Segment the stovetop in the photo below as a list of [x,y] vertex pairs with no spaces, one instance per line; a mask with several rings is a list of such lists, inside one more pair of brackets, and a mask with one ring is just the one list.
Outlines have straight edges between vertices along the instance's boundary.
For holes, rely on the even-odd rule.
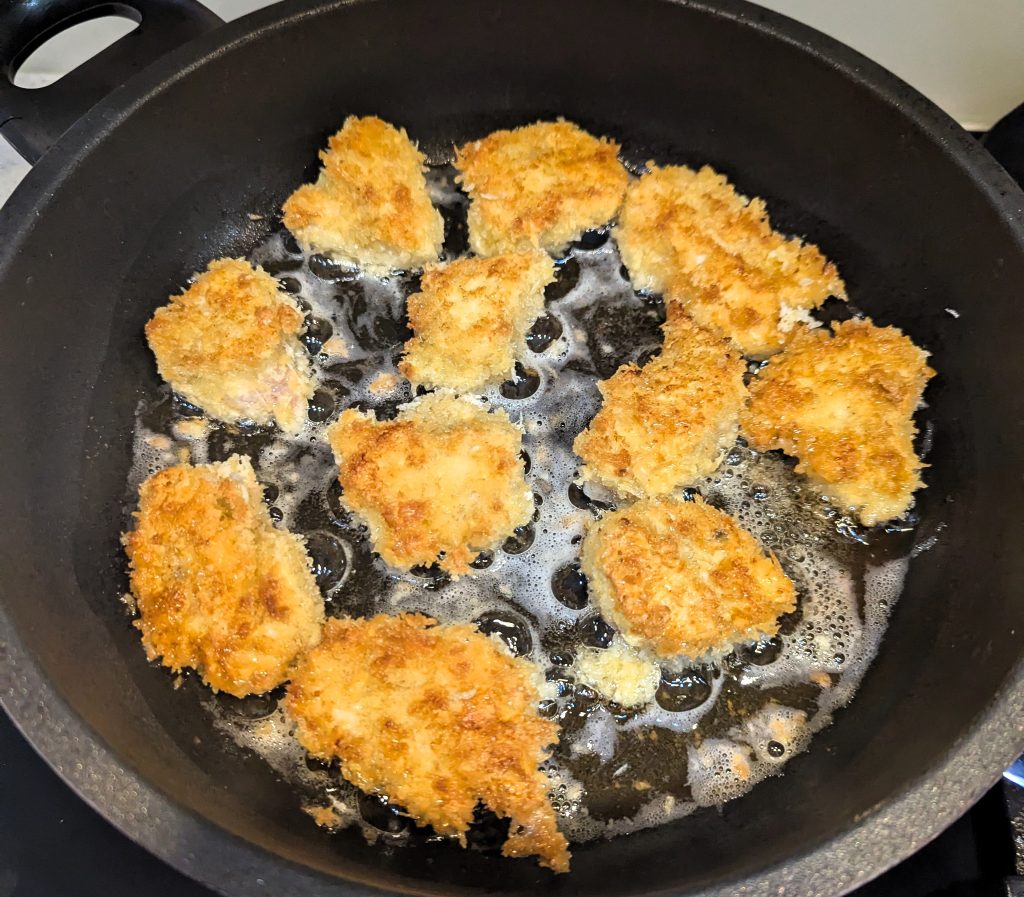
[[[214,892],[181,875],[128,839],[79,799],[29,747],[6,716],[0,713],[0,897],[214,897]],[[910,858],[854,893],[859,897],[1024,897],[1024,763],[1020,763],[956,823]],[[1024,105],[979,138],[1017,179],[1024,183]],[[15,170],[0,173],[19,177]]]

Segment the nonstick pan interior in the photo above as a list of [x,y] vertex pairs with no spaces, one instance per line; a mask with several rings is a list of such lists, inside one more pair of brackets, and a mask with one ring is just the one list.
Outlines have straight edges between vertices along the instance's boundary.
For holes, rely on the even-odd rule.
[[[0,548],[2,610],[7,618],[5,704],[50,762],[130,834],[175,864],[230,893],[312,894],[377,886],[446,894],[462,889],[607,894],[713,890],[733,893],[742,879],[764,894],[787,882],[801,893],[838,892],[905,856],[963,810],[1021,745],[1018,723],[1024,563],[1019,553],[1024,382],[1013,319],[1024,271],[1019,195],[965,135],[924,102],[835,45],[822,57],[805,31],[739,5],[581,2],[505,4],[395,1],[270,9],[170,56],[96,112],[39,164],[2,215],[0,290],[5,304],[0,361],[0,409],[8,425],[0,483],[7,509]],[[767,201],[780,228],[813,237],[839,263],[858,306],[882,324],[898,324],[931,351],[939,375],[927,394],[935,438],[918,536],[935,542],[914,561],[881,651],[853,703],[786,772],[720,812],[702,812],[662,829],[577,849],[572,874],[556,881],[533,865],[436,846],[428,850],[392,851],[367,846],[355,830],[331,836],[314,828],[284,784],[212,729],[190,686],[175,692],[163,671],[148,665],[118,598],[126,585],[118,544],[135,406],[159,385],[141,330],[152,310],[213,256],[245,253],[263,237],[282,198],[311,172],[324,137],[349,113],[376,114],[403,125],[437,159],[455,143],[503,126],[559,115],[622,140],[629,159],[712,164]]]

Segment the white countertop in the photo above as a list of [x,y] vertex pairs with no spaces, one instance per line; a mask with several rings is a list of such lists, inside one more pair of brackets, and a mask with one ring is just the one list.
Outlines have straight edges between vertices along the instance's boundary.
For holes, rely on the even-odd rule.
[[[970,130],[985,130],[1012,108],[1024,101],[1024,0],[761,0],[761,5],[783,12],[834,36],[881,63],[919,89]],[[59,35],[30,58],[17,77],[27,83],[49,82],[54,70],[66,70],[70,59],[83,60],[110,42],[109,20],[83,24],[75,34]],[[0,203],[4,202],[30,167],[0,139]],[[203,0],[208,6],[225,19],[235,18],[276,0]]]

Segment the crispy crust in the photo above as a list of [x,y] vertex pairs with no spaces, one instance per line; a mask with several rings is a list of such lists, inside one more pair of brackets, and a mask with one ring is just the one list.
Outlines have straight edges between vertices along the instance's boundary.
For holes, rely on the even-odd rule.
[[135,530],[121,537],[130,562],[131,590],[140,615],[135,624],[141,632],[147,655],[173,670],[195,668],[210,687],[237,696],[265,692],[284,681],[297,654],[318,641],[324,606],[301,538],[273,526],[249,459],[235,454],[221,464],[171,467],[155,474],[142,483]]
[[554,265],[545,252],[535,250],[483,258],[463,258],[446,265],[427,267],[421,282],[421,291],[408,297],[408,316],[415,336],[405,344],[405,356],[398,368],[412,383],[432,387],[446,387],[462,392],[476,391],[514,376],[515,362],[524,355],[526,334],[544,309],[544,287],[554,280]]
[[900,515],[912,505],[914,491],[924,486],[919,473],[924,466],[914,452],[913,439],[917,431],[912,416],[934,371],[926,365],[927,354],[894,327],[878,328],[868,320],[851,320],[834,326],[834,336],[823,330],[799,332],[785,352],[772,360],[751,384],[751,403],[742,418],[742,428],[755,450],[781,450],[800,459],[796,470],[809,476],[843,507],[854,511],[868,526]]
[[440,625],[420,614],[364,619],[330,619],[325,626],[321,643],[301,658],[290,684],[284,706],[297,724],[297,739],[312,756],[339,759],[344,777],[365,791],[384,793],[421,824],[429,824],[440,834],[458,837],[463,844],[478,799],[513,823],[503,851],[507,857],[539,856],[541,864],[560,872],[569,871],[569,853],[565,837],[558,831],[545,777],[538,769],[558,736],[557,725],[538,716],[540,671],[528,661],[512,657],[499,642],[481,634],[470,624]]
[[303,315],[291,297],[280,288],[274,278],[241,259],[214,260],[189,288],[156,311],[144,329],[162,377],[180,394],[215,418],[231,422],[249,419],[263,425],[275,420],[285,432],[298,432],[306,422],[307,404],[315,389],[308,355],[298,338],[303,329]]
[[665,658],[684,657],[695,659],[727,649],[730,645],[777,632],[779,615],[795,609],[795,590],[774,556],[766,555],[761,545],[731,517],[697,499],[691,502],[665,498],[640,501],[630,507],[610,513],[590,527],[583,544],[582,567],[601,612],[632,645]]
[[739,413],[748,395],[743,382],[744,362],[727,342],[703,329],[686,316],[676,311],[665,326],[665,343],[662,353],[640,369],[634,364],[624,365],[609,379],[599,384],[604,401],[600,411],[575,441],[574,450],[584,461],[583,475],[623,495],[636,497],[665,495],[712,472],[737,437]]
[[622,638],[616,638],[607,648],[582,647],[576,654],[573,669],[576,680],[594,689],[605,698],[624,707],[639,707],[653,700],[660,684],[660,668],[647,655],[637,651]]
[[347,409],[327,433],[338,464],[345,506],[368,522],[376,550],[389,563],[403,569],[436,561],[453,575],[469,572],[469,564],[480,551],[496,548],[519,525],[529,522],[534,506],[520,456],[522,433],[501,410],[490,413],[478,404],[445,391],[428,394],[402,407],[398,419],[378,422],[373,415]]
[[832,295],[845,300],[845,286],[836,269],[814,245],[773,232],[763,199],[749,200],[738,194],[725,178],[706,165],[697,172],[682,166],[658,167],[649,162],[651,171],[630,185],[615,234],[623,258],[635,286],[663,293],[668,304],[677,304],[702,325],[733,340],[746,355],[762,359],[782,349],[800,319]]
[[426,160],[403,131],[375,117],[348,117],[341,130],[330,138],[328,149],[319,153],[324,166],[315,184],[302,185],[282,206],[284,224],[307,250],[321,251],[341,262],[355,265],[372,274],[386,274],[394,270],[415,269],[439,257],[443,241],[443,220],[431,202],[423,172]]
[[557,253],[586,230],[607,224],[617,213],[628,182],[628,174],[616,157],[620,146],[609,138],[596,138],[571,123],[561,120],[553,122],[541,122],[511,130],[500,130],[457,149],[456,160],[460,182],[470,195],[469,225],[470,245],[475,254],[486,255],[537,247]]

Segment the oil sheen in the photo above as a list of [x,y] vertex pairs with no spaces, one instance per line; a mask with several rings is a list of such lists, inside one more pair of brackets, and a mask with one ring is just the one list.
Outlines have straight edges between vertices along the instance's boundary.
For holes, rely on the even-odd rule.
[[[400,573],[375,556],[364,526],[344,510],[325,429],[344,408],[357,407],[389,418],[413,393],[394,367],[409,333],[404,312],[405,297],[417,287],[414,275],[368,278],[315,255],[303,255],[288,234],[278,229],[250,255],[296,297],[307,316],[305,339],[319,383],[304,433],[288,438],[273,428],[206,422],[200,411],[166,391],[148,398],[138,409],[128,511],[143,477],[183,459],[204,464],[240,451],[252,459],[275,521],[305,536],[329,615],[358,616],[419,610],[444,622],[472,622],[539,666],[547,681],[540,712],[559,721],[562,735],[546,768],[560,825],[572,841],[630,833],[733,799],[785,766],[852,696],[878,648],[909,563],[912,520],[864,531],[820,498],[779,454],[758,454],[739,441],[716,473],[695,486],[708,502],[732,514],[777,556],[799,591],[798,609],[783,619],[779,636],[717,656],[661,669],[656,695],[645,706],[620,708],[574,677],[573,657],[583,648],[605,650],[616,637],[591,604],[577,561],[585,525],[615,504],[612,497],[581,483],[571,444],[599,407],[598,382],[631,360],[642,364],[658,352],[664,312],[659,300],[633,291],[609,233],[590,233],[558,260],[558,279],[546,289],[546,311],[529,336],[527,357],[513,379],[481,396],[524,427],[524,460],[537,505],[534,520],[511,535],[501,550],[479,556],[472,574],[453,581],[433,567]],[[307,760],[277,703],[278,693],[239,700],[202,691],[202,702],[220,733],[259,755],[296,788],[296,799],[321,825],[360,825],[367,836],[401,843],[429,837],[382,798],[360,794],[341,779],[336,767]],[[450,167],[438,166],[430,172],[429,185],[446,221],[446,258],[466,252],[465,197],[454,184]],[[492,847],[494,821],[484,817],[469,838],[471,846]]]

